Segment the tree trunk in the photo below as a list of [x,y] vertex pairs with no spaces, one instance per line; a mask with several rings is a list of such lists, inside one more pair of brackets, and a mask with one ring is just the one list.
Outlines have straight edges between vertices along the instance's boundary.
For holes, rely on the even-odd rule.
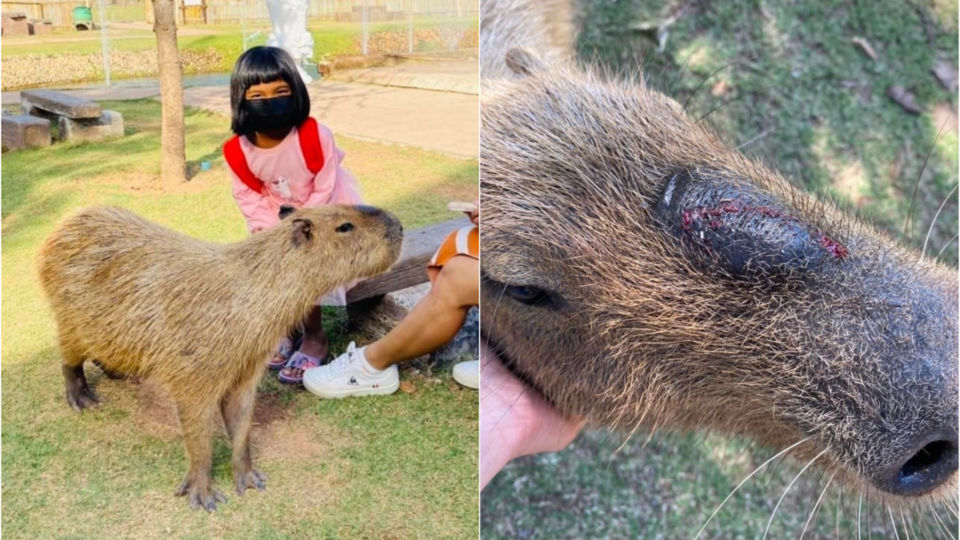
[[175,4],[174,0],[152,0],[154,11],[154,31],[156,35],[162,108],[161,135],[161,178],[164,184],[186,181],[185,144],[185,134],[183,108],[182,71],[178,53]]

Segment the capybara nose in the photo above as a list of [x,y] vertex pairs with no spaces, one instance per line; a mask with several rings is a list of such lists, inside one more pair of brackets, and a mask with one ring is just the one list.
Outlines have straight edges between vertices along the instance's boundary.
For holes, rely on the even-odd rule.
[[930,492],[948,481],[958,468],[958,443],[956,434],[937,433],[917,440],[916,444],[903,454],[898,462],[882,471],[876,482],[882,490],[901,496],[918,496]]
[[365,205],[357,205],[356,208],[358,211],[366,215],[372,216],[376,216],[385,213],[381,209],[376,207]]

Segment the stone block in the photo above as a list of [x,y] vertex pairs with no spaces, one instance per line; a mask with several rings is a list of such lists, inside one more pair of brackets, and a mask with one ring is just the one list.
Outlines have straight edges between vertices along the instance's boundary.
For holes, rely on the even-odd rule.
[[118,111],[105,110],[99,118],[78,120],[61,116],[58,121],[60,140],[73,142],[94,141],[123,136],[124,130],[122,115]]
[[95,102],[61,92],[46,90],[23,90],[21,94],[21,100],[28,101],[33,107],[73,119],[97,119],[101,117],[102,111],[100,105]]
[[0,132],[2,132],[2,146],[9,150],[28,148],[48,147],[51,143],[50,124],[49,120],[27,115],[4,115],[0,121]]

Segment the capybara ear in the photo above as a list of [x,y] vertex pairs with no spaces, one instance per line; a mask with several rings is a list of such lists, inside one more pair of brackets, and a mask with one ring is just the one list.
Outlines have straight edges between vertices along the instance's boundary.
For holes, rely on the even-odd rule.
[[295,218],[292,223],[292,241],[295,247],[299,247],[309,243],[312,239],[313,235],[312,233],[313,223],[310,219],[304,218]]
[[546,69],[543,63],[530,52],[522,48],[513,48],[508,51],[505,56],[505,61],[508,67],[518,75],[525,76],[544,71]]

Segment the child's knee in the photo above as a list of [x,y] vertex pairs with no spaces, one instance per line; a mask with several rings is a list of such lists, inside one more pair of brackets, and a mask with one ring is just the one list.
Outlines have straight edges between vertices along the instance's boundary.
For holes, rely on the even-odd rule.
[[475,305],[478,303],[479,289],[479,263],[475,258],[464,256],[454,256],[441,269],[432,287],[431,292],[444,302],[459,307]]

